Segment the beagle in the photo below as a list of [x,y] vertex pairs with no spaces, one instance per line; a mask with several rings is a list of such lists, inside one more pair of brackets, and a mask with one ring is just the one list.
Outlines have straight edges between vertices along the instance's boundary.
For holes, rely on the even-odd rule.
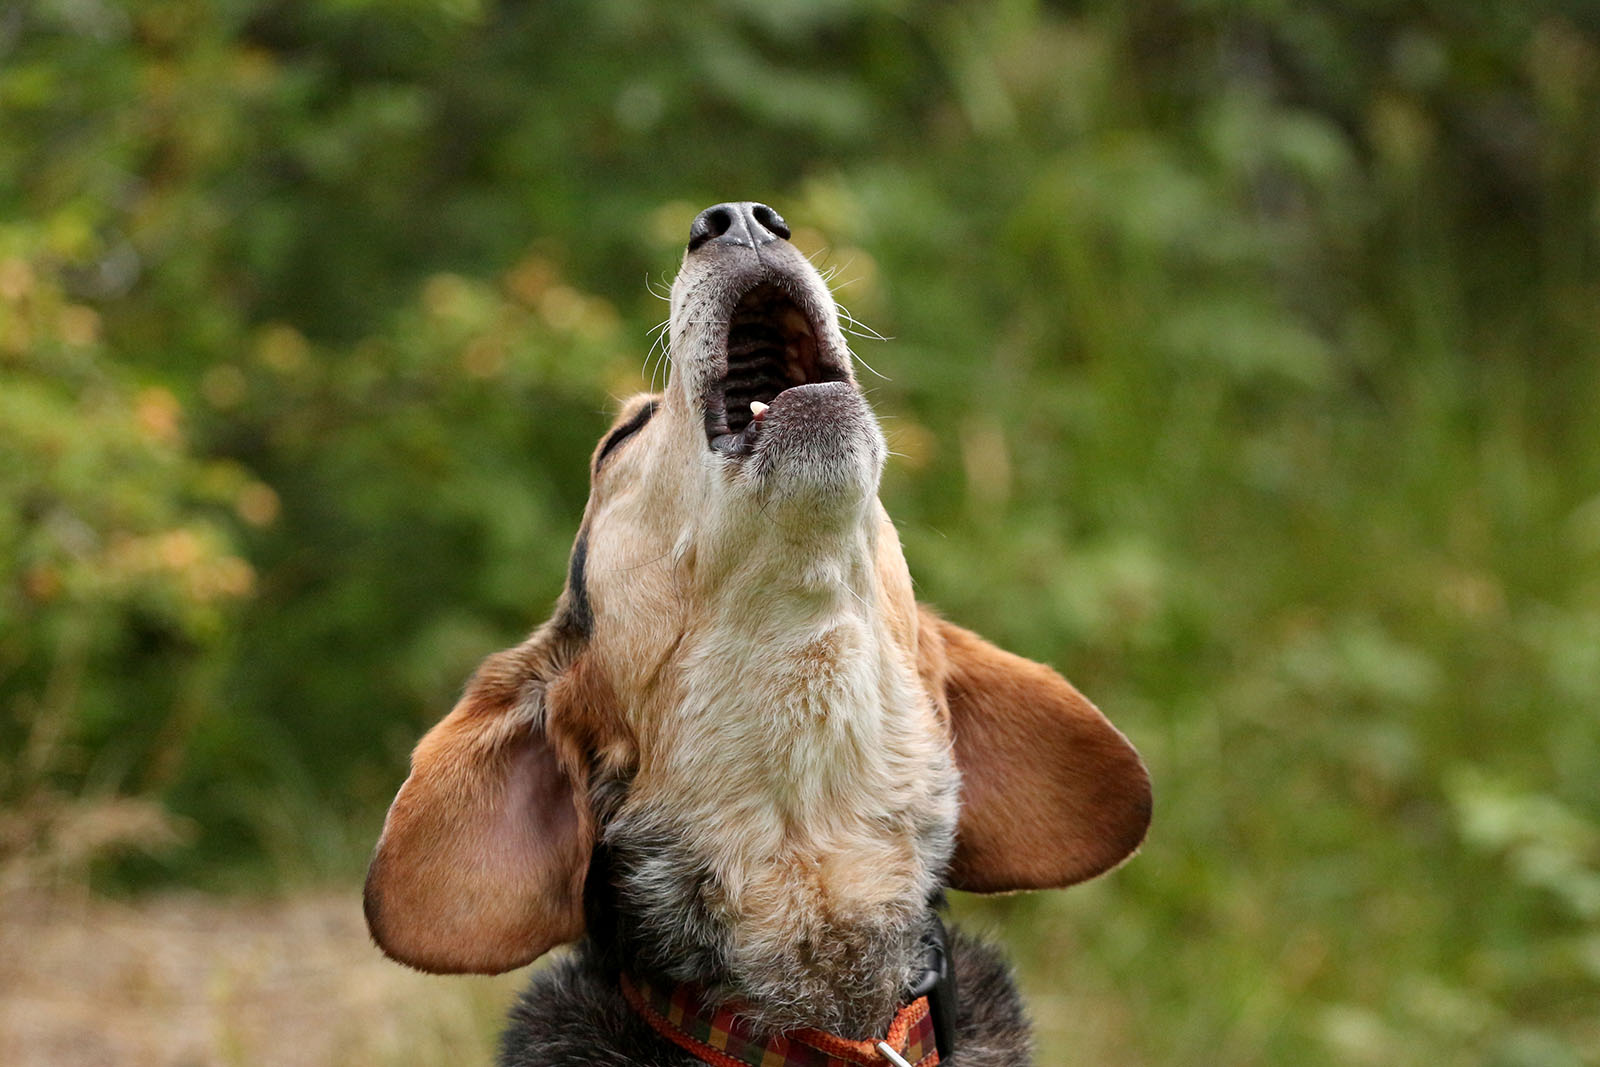
[[520,645],[487,658],[452,711],[420,741],[377,844],[364,891],[372,937],[391,958],[428,972],[503,972],[574,940],[578,948],[538,974],[514,1010],[501,1052],[504,1065],[884,1064],[1011,1065],[1029,1062],[1029,1031],[1006,967],[987,946],[946,936],[935,913],[945,887],[992,893],[1068,886],[1112,868],[1140,846],[1151,814],[1150,781],[1136,751],[1096,708],[1053,670],[1003,651],[918,604],[895,530],[876,494],[887,448],[856,380],[831,293],[772,208],[749,202],[716,205],[697,216],[671,295],[669,387],[628,401],[592,455],[590,495],[555,614]]

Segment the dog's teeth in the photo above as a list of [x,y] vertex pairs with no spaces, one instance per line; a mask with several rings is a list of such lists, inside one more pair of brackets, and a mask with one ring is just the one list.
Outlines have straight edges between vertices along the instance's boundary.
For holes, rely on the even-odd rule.
[[769,405],[759,401],[750,401],[750,409],[754,417],[759,418],[768,410]]

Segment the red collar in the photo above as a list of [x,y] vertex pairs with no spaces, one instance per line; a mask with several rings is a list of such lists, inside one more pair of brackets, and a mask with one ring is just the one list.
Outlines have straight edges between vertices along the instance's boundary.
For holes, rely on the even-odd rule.
[[[801,1029],[761,1038],[731,1007],[707,1005],[698,989],[687,984],[661,990],[623,974],[620,987],[630,1004],[660,1035],[713,1067],[886,1067],[893,1062],[877,1049],[878,1042],[850,1040],[818,1030]],[[914,1067],[934,1067],[939,1063],[928,999],[924,995],[898,1011],[883,1041]]]

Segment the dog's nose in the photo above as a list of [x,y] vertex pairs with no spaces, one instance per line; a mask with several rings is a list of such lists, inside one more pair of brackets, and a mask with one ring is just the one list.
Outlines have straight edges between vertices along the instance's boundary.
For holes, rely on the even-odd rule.
[[688,248],[691,252],[708,243],[724,243],[754,247],[780,239],[788,239],[791,231],[778,213],[766,205],[754,202],[731,202],[716,205],[706,209],[697,216],[691,226]]

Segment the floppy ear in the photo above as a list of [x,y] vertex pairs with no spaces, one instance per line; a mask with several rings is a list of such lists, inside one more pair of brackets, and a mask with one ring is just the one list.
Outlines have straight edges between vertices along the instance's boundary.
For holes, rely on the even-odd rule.
[[551,738],[551,725],[573,700],[571,670],[577,644],[557,625],[548,623],[521,646],[493,655],[480,667],[456,707],[421,740],[413,754],[410,774],[391,806],[367,876],[364,903],[370,933],[386,954],[403,963],[434,973],[498,973],[529,962],[553,946],[582,936],[582,886],[592,846],[593,827],[572,754]]
[[956,760],[962,776],[962,807],[949,881],[952,887],[981,893],[1068,886],[1106,871],[1131,854],[1143,840],[1151,816],[1151,785],[1141,759],[1126,738],[1085,698],[1054,670],[1000,649],[923,608],[919,618],[919,660],[924,679],[947,704]]

